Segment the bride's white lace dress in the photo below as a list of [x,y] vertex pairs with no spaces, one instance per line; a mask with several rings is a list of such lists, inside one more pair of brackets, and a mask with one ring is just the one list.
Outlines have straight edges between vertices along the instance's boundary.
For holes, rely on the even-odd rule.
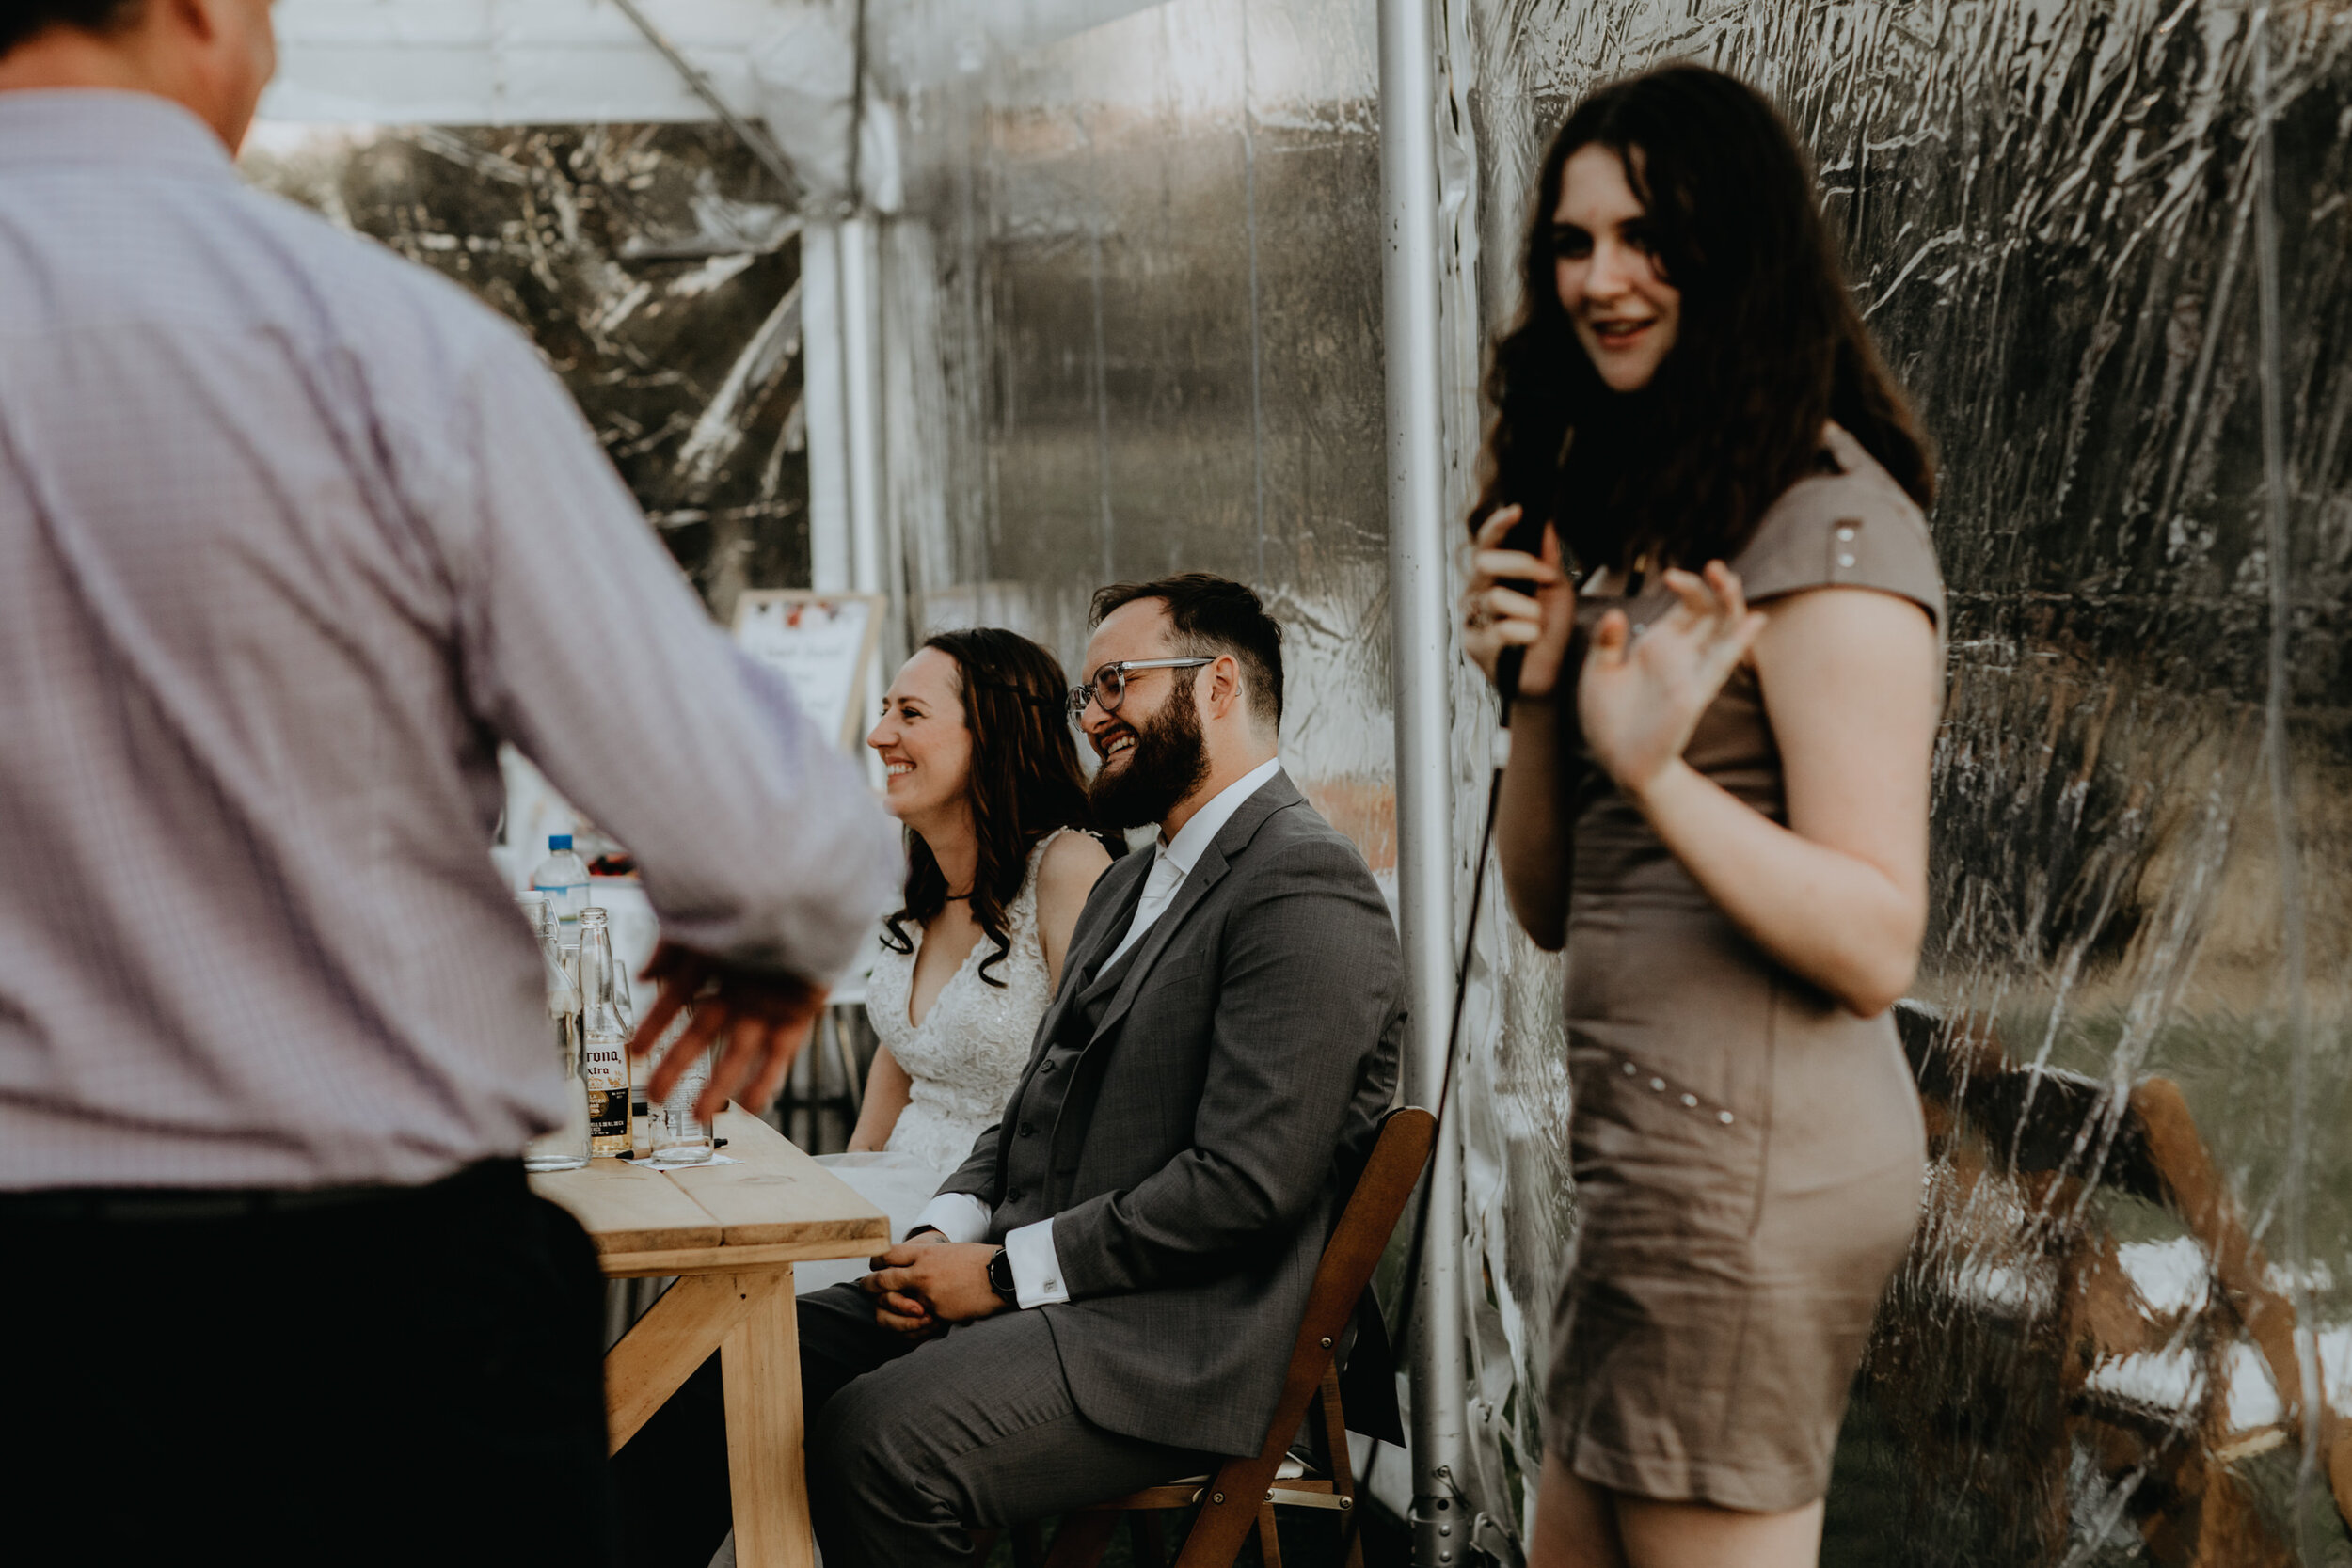
[[[903,1236],[946,1176],[962,1164],[980,1132],[996,1121],[1026,1062],[1039,1021],[1050,1000],[1049,978],[1037,926],[1038,871],[1048,847],[1067,830],[1056,830],[1033,847],[1018,895],[1005,912],[1009,947],[983,979],[979,969],[996,951],[995,942],[984,934],[937,995],[919,1026],[910,1021],[910,1002],[922,932],[907,928],[914,950],[900,954],[884,942],[868,978],[866,1006],[877,1037],[911,1079],[911,1096],[882,1152],[826,1156],[820,1162],[890,1216],[893,1237]],[[795,1269],[801,1293],[868,1272],[862,1259],[836,1263],[803,1263]]]

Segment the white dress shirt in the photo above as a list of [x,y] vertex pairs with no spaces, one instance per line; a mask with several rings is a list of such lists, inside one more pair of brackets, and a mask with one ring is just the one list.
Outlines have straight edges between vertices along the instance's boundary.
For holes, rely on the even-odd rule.
[[[1279,759],[1269,759],[1211,798],[1187,821],[1172,839],[1161,838],[1127,933],[1100,967],[1104,971],[1116,963],[1156,924],[1197,864],[1201,854],[1243,803],[1273,779],[1279,769]],[[1048,1219],[1009,1231],[1005,1240],[1020,1307],[1026,1308],[1068,1301]],[[948,1193],[934,1197],[910,1232],[934,1228],[953,1243],[977,1242],[988,1232],[991,1210],[969,1194]]]

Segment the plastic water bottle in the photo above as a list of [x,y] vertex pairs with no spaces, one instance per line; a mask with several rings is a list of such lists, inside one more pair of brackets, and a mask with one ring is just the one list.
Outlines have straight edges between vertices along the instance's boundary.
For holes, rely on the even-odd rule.
[[598,1157],[617,1157],[630,1152],[628,1045],[632,1030],[624,1005],[615,994],[623,989],[611,949],[606,911],[590,905],[580,914],[579,982],[581,1006],[582,1048],[586,1073],[592,1153]]
[[573,837],[569,834],[551,834],[548,841],[549,852],[534,870],[532,877],[532,891],[546,895],[560,929],[562,939],[568,942],[577,941],[581,911],[588,906],[589,876],[586,864],[573,849]]
[[540,946],[548,1013],[552,1028],[559,1069],[566,1088],[564,1119],[557,1129],[532,1140],[524,1150],[524,1165],[534,1172],[582,1167],[590,1157],[590,1123],[587,1086],[580,1043],[580,997],[561,954],[555,921],[548,895],[533,891],[516,897]]

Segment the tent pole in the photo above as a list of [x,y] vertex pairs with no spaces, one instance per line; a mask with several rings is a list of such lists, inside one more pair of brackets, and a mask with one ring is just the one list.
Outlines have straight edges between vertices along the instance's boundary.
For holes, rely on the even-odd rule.
[[[1441,360],[1435,38],[1429,0],[1378,0],[1385,368],[1398,852],[1398,911],[1410,1010],[1406,1085],[1413,1101],[1435,1107],[1444,1080],[1454,943],[1450,733],[1450,621]],[[1455,1484],[1454,1465],[1464,1451],[1468,1372],[1462,1314],[1463,1225],[1460,1138],[1443,1128],[1427,1179],[1435,1185],[1414,1311],[1410,1343],[1413,1563],[1419,1568],[1452,1568],[1465,1559],[1470,1520]]]

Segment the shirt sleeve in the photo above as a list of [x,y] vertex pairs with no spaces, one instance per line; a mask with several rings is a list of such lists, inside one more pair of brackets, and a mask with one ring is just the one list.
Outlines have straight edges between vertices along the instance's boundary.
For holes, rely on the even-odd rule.
[[742,655],[721,632],[653,532],[564,388],[521,337],[501,326],[481,352],[450,415],[463,471],[422,481],[434,502],[422,521],[448,564],[464,687],[470,709],[500,737],[513,741],[571,800],[632,851],[667,938],[731,962],[828,982],[847,966],[894,888],[899,863],[897,836],[836,737],[819,734],[781,680]]
[[985,1239],[990,1224],[991,1211],[977,1198],[963,1193],[942,1193],[935,1196],[921,1212],[908,1233],[909,1237],[925,1228],[936,1229],[951,1243],[971,1243]]
[[1053,1221],[1047,1218],[1008,1232],[1003,1244],[1009,1259],[1019,1307],[1025,1309],[1069,1301],[1053,1237]]

